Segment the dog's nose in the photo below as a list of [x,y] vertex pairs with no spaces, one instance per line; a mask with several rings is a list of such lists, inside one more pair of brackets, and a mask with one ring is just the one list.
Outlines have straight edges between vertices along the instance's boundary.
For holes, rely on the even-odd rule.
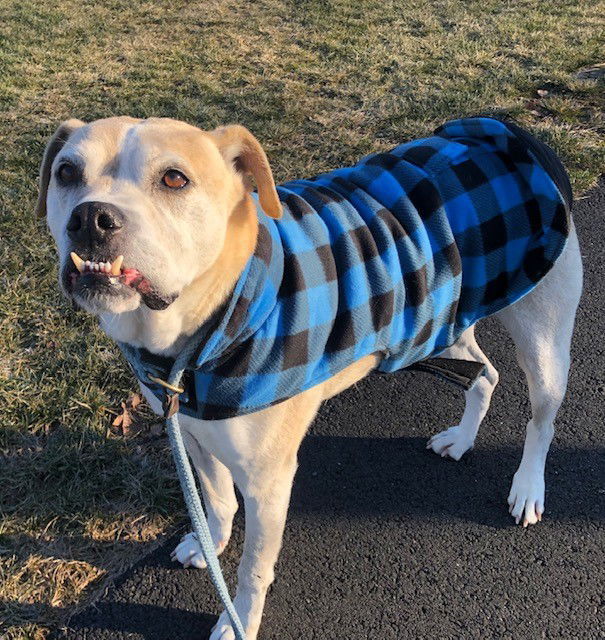
[[102,244],[122,229],[123,216],[120,210],[113,204],[93,201],[88,201],[80,204],[73,209],[67,225],[68,235],[73,241],[88,242],[92,244]]

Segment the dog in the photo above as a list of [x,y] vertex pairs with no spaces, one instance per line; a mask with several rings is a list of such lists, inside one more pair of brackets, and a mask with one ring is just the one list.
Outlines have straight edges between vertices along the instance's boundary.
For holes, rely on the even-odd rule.
[[[376,370],[394,370],[430,356],[481,363],[484,373],[465,392],[466,406],[460,423],[432,436],[426,448],[457,461],[472,447],[499,375],[474,338],[474,324],[486,315],[495,315],[513,339],[519,363],[527,378],[532,412],[519,469],[515,473],[508,501],[515,523],[536,524],[544,512],[544,469],[556,415],[566,390],[573,328],[582,286],[582,265],[576,233],[570,216],[571,192],[564,170],[552,151],[518,127],[486,119],[456,121],[436,137],[364,159],[363,169],[370,174],[339,172],[277,189],[265,152],[254,136],[242,126],[232,125],[208,131],[172,119],[116,117],[87,123],[77,120],[63,121],[47,145],[41,165],[37,214],[45,217],[59,254],[59,280],[64,293],[80,307],[97,316],[105,333],[116,341],[151,356],[152,364],[172,361],[199,327],[209,327],[189,379],[180,423],[187,450],[197,472],[217,553],[228,544],[237,507],[234,485],[242,492],[246,514],[245,540],[234,603],[249,640],[257,637],[267,590],[274,577],[297,460],[297,450],[321,403]],[[496,272],[477,289],[470,257],[477,247],[451,244],[460,230],[430,226],[443,209],[439,194],[425,179],[429,169],[446,160],[453,166],[438,169],[456,178],[457,191],[448,202],[451,226],[459,225],[470,207],[460,185],[478,194],[473,216],[487,203],[524,188],[526,198],[469,229],[496,256],[512,250],[497,244],[509,211],[528,211],[528,232],[513,242],[536,245],[518,258],[519,268]],[[327,296],[284,308],[272,333],[281,336],[279,348],[256,339],[265,330],[277,301],[292,300],[311,288]],[[185,566],[205,567],[195,535],[186,534],[172,555]],[[497,175],[527,170],[517,186],[486,186],[475,179],[491,162]],[[309,227],[326,234],[333,253],[320,241],[310,248],[314,268],[296,258]],[[379,245],[386,232],[413,257],[414,277],[401,273],[392,247]],[[300,335],[310,336],[329,305],[336,305],[327,337],[301,342]],[[162,390],[144,379],[140,387],[155,413],[162,414]],[[536,220],[541,183],[550,195],[550,225]],[[228,640],[235,637],[225,611],[212,631],[211,640]],[[477,133],[490,150],[476,160],[472,135]],[[356,300],[367,279],[379,281],[381,287]],[[409,311],[410,340],[401,334],[402,318]],[[350,338],[350,328],[367,326],[370,334]],[[214,369],[197,380],[197,369],[210,362]],[[363,284],[349,285],[347,278],[355,270]],[[346,209],[340,218],[333,213],[333,202]],[[371,198],[391,198],[390,209]],[[330,234],[349,239],[341,248]],[[389,278],[400,281],[390,291],[384,283]],[[469,169],[465,153],[475,158],[475,169]],[[297,326],[300,308],[308,326]],[[520,224],[517,220],[508,231],[514,235]],[[273,380],[268,391],[259,380]],[[343,270],[337,261],[352,260]]]

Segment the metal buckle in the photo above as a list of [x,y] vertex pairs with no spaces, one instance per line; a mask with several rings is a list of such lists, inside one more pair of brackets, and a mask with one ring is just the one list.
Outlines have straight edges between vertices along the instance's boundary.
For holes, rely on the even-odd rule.
[[147,377],[152,381],[157,384],[175,393],[179,394],[184,393],[185,389],[183,388],[172,385],[165,381],[160,378],[154,376],[147,372]]

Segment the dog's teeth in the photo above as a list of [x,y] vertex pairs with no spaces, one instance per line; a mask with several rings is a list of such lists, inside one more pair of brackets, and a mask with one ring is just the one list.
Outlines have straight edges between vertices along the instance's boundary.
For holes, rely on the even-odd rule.
[[112,263],[108,261],[106,262],[95,262],[88,260],[84,261],[74,252],[70,253],[71,258],[79,272],[82,273],[86,271],[91,272],[100,272],[112,276],[119,276],[121,273],[121,269],[123,261],[123,256],[121,255]]
[[123,255],[119,255],[111,265],[111,274],[114,275],[120,275],[123,261]]
[[70,252],[70,256],[74,264],[81,274],[84,270],[84,261],[74,252]]

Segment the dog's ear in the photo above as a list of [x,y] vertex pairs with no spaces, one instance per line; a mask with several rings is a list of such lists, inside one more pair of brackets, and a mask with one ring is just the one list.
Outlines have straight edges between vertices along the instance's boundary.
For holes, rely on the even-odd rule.
[[56,156],[67,141],[70,135],[77,129],[86,123],[76,119],[70,119],[61,123],[46,146],[40,169],[39,182],[39,192],[35,212],[38,217],[44,217],[46,214],[46,205],[47,193],[50,180],[50,173],[52,164]]
[[245,185],[249,185],[246,179],[250,174],[254,178],[258,191],[260,204],[264,212],[272,218],[277,219],[282,216],[282,207],[278,197],[272,172],[266,155],[261,145],[251,132],[241,125],[230,125],[215,129],[211,133],[223,157],[228,164],[232,164],[236,171],[243,175]]

